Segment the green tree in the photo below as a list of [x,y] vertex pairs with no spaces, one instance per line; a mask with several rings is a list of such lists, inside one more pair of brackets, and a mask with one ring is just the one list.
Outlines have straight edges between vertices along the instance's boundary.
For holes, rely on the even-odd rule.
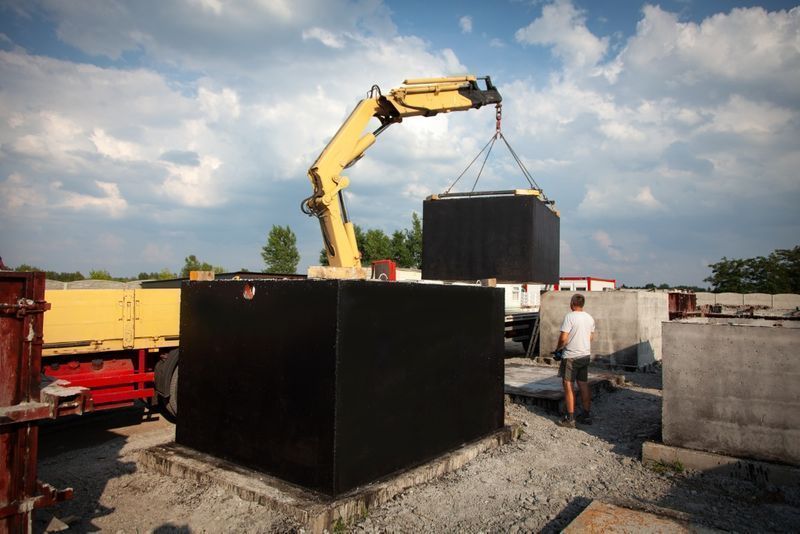
[[746,259],[729,259],[725,256],[718,262],[709,265],[713,273],[705,281],[711,283],[713,292],[734,292],[747,293],[751,292],[776,293],[793,293],[800,292],[800,246],[796,246],[792,249],[778,249],[774,251],[767,257],[760,256]]
[[396,262],[399,267],[409,267],[413,265],[413,257],[408,245],[407,232],[397,230],[392,234],[391,241],[391,258]]
[[267,240],[267,244],[263,247],[261,254],[266,267],[263,272],[267,272],[287,274],[291,274],[295,273],[300,260],[300,256],[296,244],[296,236],[289,226],[284,227],[279,225],[273,225],[269,233]]
[[80,271],[73,272],[64,272],[46,271],[38,267],[26,264],[21,264],[13,270],[17,272],[46,272],[46,279],[68,282],[86,279]]
[[[372,261],[382,259],[393,259],[399,267],[421,268],[422,260],[422,223],[418,213],[412,213],[412,225],[411,229],[395,230],[390,238],[380,229],[371,229],[364,232],[360,226],[354,225],[357,245],[362,254],[362,265],[368,266]],[[319,254],[319,265],[328,265],[327,253],[323,247]]]
[[213,266],[212,264],[205,262],[201,262],[195,255],[191,255],[185,258],[185,263],[181,271],[181,277],[188,277],[191,271],[212,271],[217,274],[221,273],[225,271],[224,267],[218,266]]
[[111,280],[113,279],[110,273],[106,270],[99,269],[97,270],[90,270],[89,275],[89,279],[100,280]]
[[373,261],[383,259],[389,259],[392,255],[392,244],[390,239],[381,229],[370,229],[364,235],[364,242],[361,248],[362,254],[362,263],[367,266]]
[[158,272],[140,272],[137,277],[138,280],[161,280],[177,278],[177,274],[168,269],[169,268],[165,268]]
[[416,212],[412,212],[412,227],[410,230],[406,230],[406,246],[409,252],[411,258],[411,262],[408,266],[413,268],[420,269],[422,265],[422,255],[423,233],[422,222],[419,216]]

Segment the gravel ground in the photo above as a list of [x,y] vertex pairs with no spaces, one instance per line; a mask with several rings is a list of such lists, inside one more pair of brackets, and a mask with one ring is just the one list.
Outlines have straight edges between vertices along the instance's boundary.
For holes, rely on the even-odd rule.
[[[507,403],[507,416],[524,424],[522,439],[485,454],[463,468],[436,481],[408,490],[349,528],[357,532],[521,532],[561,530],[594,499],[669,515],[717,529],[746,532],[793,531],[800,525],[800,492],[759,487],[746,482],[663,469],[656,471],[640,464],[642,441],[660,438],[661,391],[659,374],[626,374],[627,385],[597,397],[593,407],[595,424],[574,429],[557,428],[554,417],[538,408]],[[36,513],[36,529],[41,532],[53,514],[71,526],[70,531],[151,532],[284,532],[296,529],[288,520],[260,505],[245,502],[215,487],[148,473],[136,467],[138,450],[174,439],[174,427],[159,417],[140,423],[138,412],[123,416],[100,416],[71,425],[60,424],[43,432],[39,478],[59,487],[74,486],[76,499]]]

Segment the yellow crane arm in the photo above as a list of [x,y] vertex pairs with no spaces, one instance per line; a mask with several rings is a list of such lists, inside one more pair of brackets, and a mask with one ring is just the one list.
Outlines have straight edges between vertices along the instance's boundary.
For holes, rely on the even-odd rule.
[[[480,108],[484,105],[501,103],[502,98],[488,76],[479,78],[471,75],[455,77],[407,79],[402,87],[391,90],[388,95],[382,95],[378,86],[373,86],[367,97],[360,102],[327,145],[309,170],[308,175],[313,187],[313,194],[302,202],[301,208],[304,212],[319,218],[329,265],[344,267],[361,267],[361,254],[357,247],[353,223],[349,221],[342,192],[349,184],[349,179],[340,173],[360,159],[380,134],[391,124],[401,122],[404,117],[423,116],[428,117],[443,113]],[[373,117],[377,117],[382,125],[373,132],[364,132]],[[485,81],[485,88],[480,88],[478,79]]]

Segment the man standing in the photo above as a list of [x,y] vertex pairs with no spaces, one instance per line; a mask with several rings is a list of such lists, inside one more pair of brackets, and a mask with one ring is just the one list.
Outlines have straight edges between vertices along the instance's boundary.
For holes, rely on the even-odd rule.
[[567,413],[557,424],[564,427],[576,428],[575,409],[575,399],[573,387],[573,381],[577,381],[580,390],[583,412],[578,418],[578,422],[585,424],[591,424],[590,408],[591,404],[591,395],[588,385],[588,368],[590,360],[590,345],[595,329],[595,320],[586,312],[582,310],[586,299],[580,294],[576,294],[571,297],[570,306],[572,311],[566,314],[561,327],[556,351],[563,351],[559,371],[559,375],[563,380]]

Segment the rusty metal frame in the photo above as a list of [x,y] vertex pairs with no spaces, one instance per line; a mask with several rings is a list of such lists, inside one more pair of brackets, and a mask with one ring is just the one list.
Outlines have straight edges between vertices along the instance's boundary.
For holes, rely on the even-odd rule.
[[67,381],[56,381],[41,388],[41,361],[43,314],[50,306],[44,301],[45,273],[0,271],[0,534],[30,532],[32,528],[32,510],[72,498],[72,488],[58,490],[37,480],[38,428],[35,424],[37,420],[71,414],[79,414],[93,409],[87,388],[71,387]]

